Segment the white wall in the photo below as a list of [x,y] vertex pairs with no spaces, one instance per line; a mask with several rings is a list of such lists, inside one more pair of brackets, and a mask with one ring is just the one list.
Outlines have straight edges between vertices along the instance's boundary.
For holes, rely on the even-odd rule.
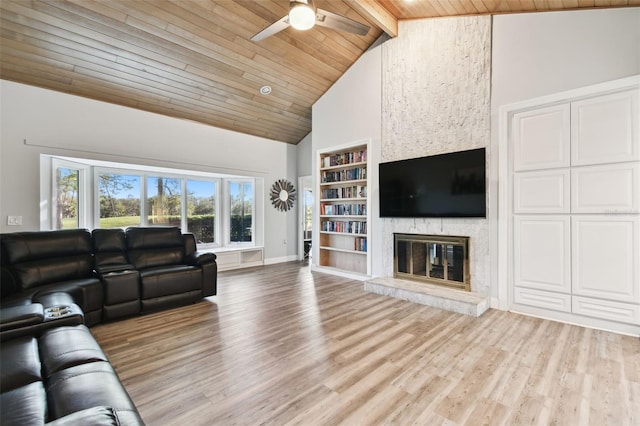
[[[371,150],[368,154],[369,170],[373,187],[368,189],[368,195],[372,197],[371,212],[372,219],[377,216],[378,209],[377,198],[378,186],[376,170],[380,155],[381,121],[381,50],[379,46],[367,51],[312,107],[312,173],[314,180],[314,188],[317,188],[317,151],[335,146],[343,145],[367,139],[371,141]],[[373,266],[379,261],[381,252],[374,220],[370,227],[370,239],[369,244]],[[317,219],[319,215],[319,207],[317,202],[314,206],[314,228],[313,241],[319,241]],[[317,244],[313,244],[313,262],[317,265],[318,253]]]
[[493,16],[492,95],[493,110],[502,105],[634,75],[640,71],[640,7],[610,9],[499,15]]
[[[40,154],[48,154],[219,173],[253,176],[264,182],[265,198],[256,200],[256,206],[263,214],[265,259],[285,259],[296,254],[295,244],[283,244],[284,239],[296,241],[295,209],[285,213],[275,210],[268,199],[268,189],[276,179],[285,178],[297,183],[297,162],[296,147],[288,144],[233,132],[200,124],[11,82],[2,80],[0,84],[1,104],[0,129],[0,232],[39,230],[40,216],[40,189],[39,160]],[[24,225],[8,227],[6,223],[8,215],[22,215]]]
[[299,177],[306,176],[310,176],[312,173],[312,133],[310,132],[296,145],[297,151],[297,171]]

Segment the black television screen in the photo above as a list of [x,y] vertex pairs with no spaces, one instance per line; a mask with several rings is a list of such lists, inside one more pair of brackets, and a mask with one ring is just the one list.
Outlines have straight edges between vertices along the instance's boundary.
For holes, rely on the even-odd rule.
[[486,217],[486,200],[485,193],[486,183],[485,148],[477,149],[411,159],[384,163],[379,164],[380,217]]

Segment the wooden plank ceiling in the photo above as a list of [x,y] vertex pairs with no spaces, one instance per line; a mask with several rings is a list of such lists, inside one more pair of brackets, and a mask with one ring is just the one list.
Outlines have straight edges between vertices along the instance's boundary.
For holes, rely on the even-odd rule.
[[[0,0],[0,78],[104,101],[293,144],[297,144],[311,129],[311,106],[362,54],[383,32],[397,36],[397,20],[448,16],[640,5],[639,0],[316,0],[317,7],[348,17],[372,27],[365,37],[316,26],[308,31],[300,32],[290,28],[260,42],[251,42],[249,37],[288,13],[288,0],[80,0],[58,1]],[[271,86],[273,92],[265,97],[258,90],[265,85]]]

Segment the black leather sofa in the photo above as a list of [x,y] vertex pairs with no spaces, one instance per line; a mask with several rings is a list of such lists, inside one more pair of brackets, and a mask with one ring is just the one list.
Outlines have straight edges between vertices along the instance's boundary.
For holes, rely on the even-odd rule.
[[143,420],[105,355],[86,326],[81,325],[67,326],[52,326],[38,335],[25,334],[2,342],[0,348],[0,423],[5,426],[58,425],[144,425]]
[[39,303],[51,306],[47,299],[50,293],[67,292],[84,313],[86,325],[91,326],[102,321],[196,302],[204,297],[216,295],[217,266],[215,253],[197,253],[195,239],[192,234],[182,234],[178,227],[131,227],[126,229],[97,229],[92,232],[84,229],[32,232],[8,233],[0,235],[1,253],[1,307]]
[[197,253],[194,235],[181,233],[177,227],[132,227],[124,231],[120,229],[72,230],[0,234],[1,261],[0,342],[0,425],[143,425],[142,419],[105,355],[86,327],[100,322],[151,311],[195,302],[204,297],[216,294],[217,266],[214,253]]

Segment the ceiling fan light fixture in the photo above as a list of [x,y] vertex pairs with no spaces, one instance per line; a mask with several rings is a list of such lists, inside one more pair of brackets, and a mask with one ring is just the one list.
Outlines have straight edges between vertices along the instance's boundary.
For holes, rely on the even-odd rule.
[[290,1],[289,20],[289,24],[294,28],[298,30],[308,30],[314,26],[316,18],[316,12],[311,1],[298,0]]

